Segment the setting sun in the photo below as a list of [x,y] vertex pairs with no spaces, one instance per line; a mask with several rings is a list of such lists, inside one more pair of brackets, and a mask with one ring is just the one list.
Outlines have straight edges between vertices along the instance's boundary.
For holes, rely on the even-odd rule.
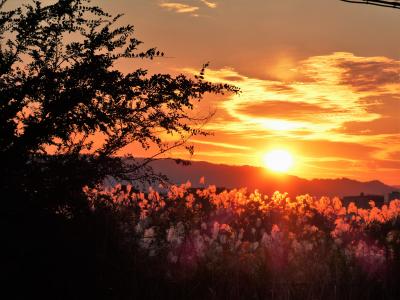
[[267,168],[273,171],[278,172],[285,172],[289,170],[292,166],[293,164],[293,157],[288,151],[284,150],[273,150],[264,155],[264,163]]

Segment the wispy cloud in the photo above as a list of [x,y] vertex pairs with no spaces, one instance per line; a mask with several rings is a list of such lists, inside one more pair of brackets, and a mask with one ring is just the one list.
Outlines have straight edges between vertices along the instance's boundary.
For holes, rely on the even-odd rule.
[[211,8],[215,8],[217,7],[217,3],[205,0],[199,0],[203,3],[208,7]]
[[193,13],[200,9],[198,8],[200,7],[177,2],[162,2],[158,5],[161,7],[168,10],[173,11],[177,13]]
[[192,139],[189,141],[194,143],[208,145],[219,147],[231,149],[244,150],[249,150],[252,148],[250,147],[244,146],[232,144],[225,143],[219,142],[208,141]]
[[207,8],[214,9],[217,7],[217,3],[215,2],[204,0],[196,0],[197,4],[190,4],[181,2],[177,2],[161,1],[159,4],[160,7],[167,10],[172,11],[176,13],[187,14],[189,14],[196,17],[199,16],[198,11],[200,10],[200,6],[203,5],[207,7]]
[[[206,71],[206,77],[209,81],[233,84],[241,89],[241,94],[224,97],[214,103],[218,108],[218,116],[207,124],[207,129],[214,131],[215,135],[211,144],[215,146],[224,141],[227,135],[239,137],[236,141],[230,141],[226,151],[245,145],[249,150],[243,149],[243,157],[248,160],[247,154],[253,153],[256,165],[256,157],[265,153],[266,149],[279,145],[296,150],[304,161],[299,176],[306,170],[311,177],[314,169],[315,174],[321,174],[321,169],[327,168],[333,170],[331,166],[320,159],[324,157],[336,157],[330,162],[333,166],[336,162],[339,169],[349,165],[353,168],[351,172],[367,179],[371,172],[387,179],[399,169],[400,157],[393,157],[393,153],[398,156],[400,149],[400,96],[400,61],[384,57],[360,57],[350,53],[338,52],[328,55],[310,57],[297,63],[292,72],[296,72],[295,77],[271,80],[251,77],[238,72],[231,68]],[[239,155],[235,160],[245,163]],[[186,69],[186,71],[196,73],[193,69]]]
[[[393,93],[399,93],[400,84],[392,82],[394,77],[400,75],[400,65],[387,58],[369,58],[376,63],[380,62],[385,69],[381,69],[381,74],[387,70],[386,66],[390,65],[390,76],[386,81],[378,74],[370,78],[369,82],[363,84],[364,79],[350,82],[348,78],[349,68],[355,66],[353,72],[358,72],[359,65],[357,62],[363,61],[366,65],[367,58],[357,57],[350,53],[335,53],[331,55],[312,57],[300,62],[297,69],[305,80],[289,82],[257,79],[245,76],[232,69],[208,70],[207,77],[210,81],[227,83],[236,85],[242,90],[241,94],[231,96],[218,105],[230,116],[230,122],[223,124],[214,124],[218,130],[247,131],[255,131],[267,133],[273,135],[297,136],[298,131],[308,132],[307,138],[327,138],[342,141],[353,141],[358,138],[367,140],[356,132],[343,132],[349,122],[360,122],[368,128],[379,120],[389,118],[394,121],[393,110],[389,108],[400,104],[398,99],[393,100]],[[396,123],[392,122],[392,129],[399,128]],[[373,130],[370,135],[375,135],[377,131]],[[377,73],[380,67],[374,65]],[[372,98],[375,102],[364,100]],[[361,90],[362,85],[369,87]]]

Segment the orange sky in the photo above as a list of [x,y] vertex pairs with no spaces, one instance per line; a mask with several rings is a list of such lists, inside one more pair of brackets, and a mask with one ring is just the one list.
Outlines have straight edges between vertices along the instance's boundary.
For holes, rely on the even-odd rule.
[[[138,38],[145,42],[146,47],[156,46],[166,53],[166,57],[147,64],[139,61],[123,62],[117,67],[129,71],[143,65],[154,72],[184,73],[189,74],[196,73],[204,62],[212,63],[205,75],[209,81],[231,83],[241,88],[242,94],[219,97],[207,97],[199,106],[196,113],[202,114],[216,110],[216,115],[205,127],[215,134],[209,137],[193,138],[196,154],[192,159],[231,164],[262,165],[265,152],[278,148],[288,149],[294,156],[295,166],[289,173],[305,178],[327,178],[348,177],[360,180],[381,180],[386,183],[400,185],[400,44],[399,40],[400,10],[345,3],[338,0],[149,0],[120,0],[106,1],[92,1],[115,13],[124,12],[123,22],[135,24]],[[145,154],[133,146],[127,148],[139,155]],[[183,150],[175,150],[170,156],[182,156]]]
[[[117,0],[105,5],[108,9],[125,13],[124,21],[136,24],[137,35],[148,47],[156,46],[166,52],[167,58],[157,60],[149,66],[152,71],[196,73],[204,62],[210,61],[211,65],[206,74],[210,81],[231,83],[241,88],[242,94],[222,97],[207,97],[198,109],[198,113],[216,110],[216,116],[207,124],[207,128],[215,134],[210,137],[192,139],[196,149],[195,160],[204,160],[219,163],[261,165],[263,156],[270,149],[285,148],[294,154],[295,164],[290,173],[304,178],[347,177],[362,180],[379,179],[389,184],[400,184],[400,45],[396,28],[400,28],[400,11],[364,5],[354,5],[335,0],[269,0],[171,1],[143,0],[129,1]],[[173,156],[183,155],[179,150],[169,154]],[[124,68],[131,68],[126,64],[120,65]],[[138,66],[132,62],[132,68]]]

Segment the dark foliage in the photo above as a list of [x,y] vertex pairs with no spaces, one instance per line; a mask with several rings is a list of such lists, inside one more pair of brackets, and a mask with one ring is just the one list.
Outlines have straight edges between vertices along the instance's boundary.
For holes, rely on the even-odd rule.
[[[131,159],[129,165],[115,157],[116,153],[130,143],[137,142],[144,148],[156,147],[161,154],[172,148],[183,145],[190,136],[205,133],[199,127],[208,117],[194,119],[189,115],[195,101],[200,100],[205,93],[222,93],[237,90],[227,85],[212,84],[204,80],[204,66],[199,75],[192,79],[183,75],[155,74],[150,76],[141,68],[125,74],[114,67],[115,62],[121,59],[128,60],[161,58],[164,54],[154,48],[144,51],[137,50],[141,42],[134,37],[134,29],[132,25],[122,26],[115,25],[122,15],[112,16],[97,6],[93,6],[86,0],[61,0],[52,5],[43,6],[40,1],[35,1],[10,11],[4,11],[5,1],[1,1],[0,30],[1,37],[0,60],[0,163],[3,168],[0,180],[4,191],[23,194],[24,201],[32,200],[35,194],[40,194],[40,201],[44,201],[43,196],[57,207],[65,194],[66,187],[76,195],[84,184],[93,185],[109,175],[121,178],[128,174],[134,179],[152,181],[160,178],[158,174],[154,174],[145,166],[149,160],[137,162]],[[173,135],[181,138],[173,143],[167,143],[162,136]],[[58,188],[50,191],[55,183]]]
[[[221,94],[227,92],[238,92],[234,87],[207,82],[204,78],[205,65],[197,76],[190,78],[184,75],[150,74],[145,69],[133,69],[129,74],[116,70],[115,63],[120,60],[134,64],[139,59],[161,59],[165,55],[155,48],[140,50],[141,41],[135,38],[133,25],[117,26],[122,15],[113,16],[86,0],[60,0],[51,5],[44,5],[39,1],[27,1],[20,7],[8,11],[6,5],[15,6],[12,1],[0,0],[0,186],[2,203],[1,226],[4,231],[6,254],[1,261],[15,299],[24,298],[22,292],[30,298],[78,299],[115,297],[115,288],[131,280],[125,276],[128,269],[132,271],[130,260],[119,247],[119,235],[113,224],[116,217],[108,212],[91,212],[81,187],[94,186],[108,176],[148,182],[165,179],[162,175],[154,173],[147,164],[158,155],[176,147],[184,146],[190,136],[207,133],[200,128],[210,116],[192,117],[191,113],[195,104],[207,93]],[[118,151],[135,141],[145,149],[156,149],[154,157],[136,161],[133,153],[128,160],[117,157]],[[175,136],[175,143],[164,137]],[[189,152],[193,152],[192,146],[185,146]]]

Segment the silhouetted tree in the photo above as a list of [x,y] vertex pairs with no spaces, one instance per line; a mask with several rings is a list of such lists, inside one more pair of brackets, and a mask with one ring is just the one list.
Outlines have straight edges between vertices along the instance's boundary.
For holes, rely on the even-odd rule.
[[400,1],[398,0],[389,0],[385,1],[377,0],[342,0],[340,1],[346,2],[360,4],[365,4],[374,5],[378,6],[395,8],[400,9]]
[[[59,0],[51,5],[42,5],[40,1],[27,1],[21,7],[6,9],[6,5],[16,6],[12,1],[0,0],[0,196],[1,201],[0,220],[5,253],[0,262],[9,281],[4,286],[12,288],[13,299],[33,298],[52,299],[127,298],[127,294],[134,294],[132,284],[142,273],[134,267],[135,251],[123,248],[118,216],[104,208],[91,211],[82,189],[84,185],[95,185],[108,176],[147,181],[162,179],[147,166],[150,159],[123,159],[117,156],[119,150],[134,141],[145,149],[152,147],[154,156],[175,147],[186,146],[189,152],[194,150],[185,143],[190,136],[207,133],[200,129],[209,116],[193,119],[191,112],[195,103],[207,93],[237,92],[232,86],[209,83],[204,78],[204,66],[199,75],[192,78],[182,75],[156,74],[151,76],[145,69],[134,69],[129,73],[123,73],[114,65],[119,59],[134,66],[135,60],[161,58],[164,54],[153,48],[142,51],[138,49],[142,43],[135,38],[133,25],[116,26],[121,15],[113,16],[86,0]],[[169,136],[173,136],[175,142],[170,142]]]
[[[114,66],[117,60],[150,59],[164,55],[154,48],[143,51],[137,49],[141,43],[134,35],[133,25],[121,26],[115,25],[122,15],[112,16],[99,7],[91,5],[89,0],[60,0],[51,5],[42,5],[40,1],[30,1],[21,7],[11,10],[5,10],[6,0],[1,0],[0,5],[1,10],[0,21],[0,162],[2,169],[0,181],[3,189],[27,200],[40,198],[54,204],[66,194],[71,200],[71,193],[78,197],[82,185],[97,183],[107,175],[123,178],[128,174],[133,179],[151,181],[158,178],[146,164],[152,159],[123,161],[114,154],[132,142],[137,142],[145,149],[155,146],[158,154],[178,146],[184,145],[189,136],[206,133],[198,126],[209,117],[194,119],[190,114],[195,101],[202,99],[205,93],[237,92],[235,88],[227,85],[213,84],[204,80],[204,66],[199,75],[191,79],[183,75],[156,74],[150,76],[146,70],[139,68],[125,75]],[[180,140],[170,143],[166,137],[172,135]],[[194,150],[187,146],[188,152]]]

